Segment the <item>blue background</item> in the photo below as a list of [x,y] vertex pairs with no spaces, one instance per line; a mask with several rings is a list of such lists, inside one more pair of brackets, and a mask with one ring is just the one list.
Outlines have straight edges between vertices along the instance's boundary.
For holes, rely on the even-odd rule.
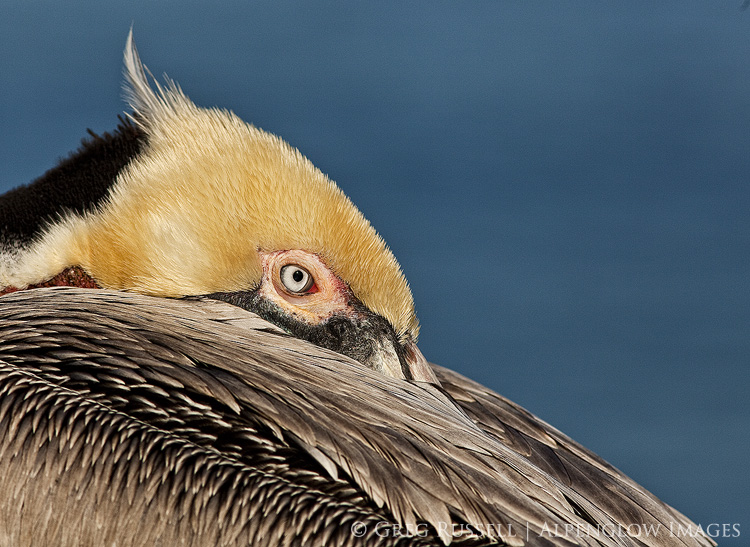
[[87,127],[99,132],[113,129],[125,106],[121,99],[121,53],[131,23],[143,60],[155,74],[169,73],[198,105],[224,107],[295,145],[344,189],[391,245],[412,285],[422,325],[420,346],[428,359],[464,373],[516,401],[598,453],[700,524],[739,523],[743,537],[720,539],[722,545],[741,545],[750,534],[750,402],[750,217],[750,15],[739,0],[660,2],[222,2],[92,2],[5,2],[0,12],[0,190],[31,181],[77,147]]

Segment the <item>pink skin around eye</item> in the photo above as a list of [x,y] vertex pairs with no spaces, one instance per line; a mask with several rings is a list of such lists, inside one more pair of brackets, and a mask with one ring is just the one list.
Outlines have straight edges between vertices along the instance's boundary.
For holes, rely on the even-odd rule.
[[[300,250],[285,250],[267,253],[260,250],[259,254],[263,270],[263,276],[259,293],[288,312],[312,324],[316,324],[336,313],[351,315],[355,313],[349,304],[350,288],[315,254]],[[281,268],[288,265],[296,265],[306,270],[314,278],[313,286],[304,294],[292,294],[284,286],[280,278]]]

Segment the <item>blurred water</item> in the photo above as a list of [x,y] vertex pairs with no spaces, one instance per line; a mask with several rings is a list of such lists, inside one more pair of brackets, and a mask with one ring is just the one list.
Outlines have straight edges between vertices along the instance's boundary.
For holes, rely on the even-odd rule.
[[[592,449],[701,524],[739,523],[743,532],[750,524],[749,428],[750,210],[748,135],[750,128],[750,14],[737,2],[588,3],[452,2],[376,3],[228,2],[164,2],[32,2],[5,4],[0,22],[0,189],[31,181],[76,147],[87,129],[112,130],[121,111],[121,52],[131,23],[144,61],[157,74],[167,71],[198,104],[222,106],[291,142],[344,188],[391,245],[411,282],[423,327],[420,346],[428,359],[456,369],[514,399]],[[719,538],[722,545],[741,545],[741,538]]]

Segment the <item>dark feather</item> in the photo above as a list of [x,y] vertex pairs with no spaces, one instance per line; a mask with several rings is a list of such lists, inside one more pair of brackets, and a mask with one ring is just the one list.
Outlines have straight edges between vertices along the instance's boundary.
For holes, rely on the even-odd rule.
[[28,244],[49,222],[53,222],[66,212],[83,213],[93,209],[107,194],[118,174],[141,150],[145,141],[143,132],[132,123],[122,119],[115,133],[98,135],[90,132],[90,138],[83,141],[80,149],[30,184],[16,188],[4,194],[0,200],[0,247],[11,248]]

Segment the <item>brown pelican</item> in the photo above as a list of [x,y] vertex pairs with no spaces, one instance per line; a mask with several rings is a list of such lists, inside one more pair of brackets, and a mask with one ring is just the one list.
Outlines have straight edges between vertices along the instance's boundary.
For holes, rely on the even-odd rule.
[[112,135],[93,136],[79,151],[29,186],[9,192],[0,202],[0,545],[517,545],[713,545],[699,527],[580,445],[503,397],[451,371],[427,363],[416,345],[418,327],[410,290],[392,253],[363,216],[335,185],[291,146],[224,111],[196,107],[173,82],[153,90],[130,37],[124,54],[132,114]]

